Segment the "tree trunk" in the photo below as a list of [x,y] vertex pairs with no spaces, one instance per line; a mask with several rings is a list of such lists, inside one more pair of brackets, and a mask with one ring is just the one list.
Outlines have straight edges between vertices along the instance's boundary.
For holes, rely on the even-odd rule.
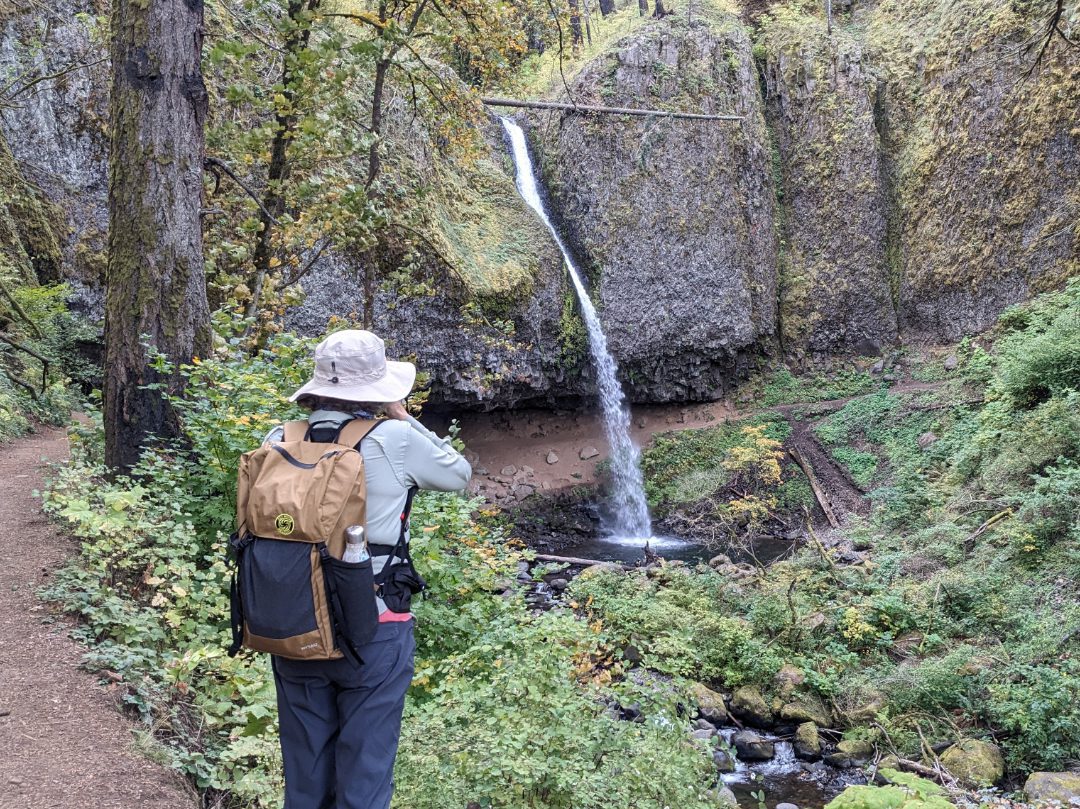
[[639,16],[646,16],[648,13],[648,0],[638,0]]
[[202,0],[113,0],[111,23],[112,89],[110,103],[111,128],[108,260],[106,287],[104,422],[106,438],[105,459],[108,466],[123,473],[132,469],[148,436],[178,437],[178,419],[160,392],[142,386],[162,382],[168,392],[178,393],[183,383],[178,374],[164,376],[150,369],[143,338],[175,364],[187,362],[210,344],[209,316],[204,277],[200,212],[204,150],[203,125],[208,107],[200,66],[203,34]]
[[[253,322],[257,316],[262,290],[274,256],[273,240],[275,220],[285,212],[286,202],[283,186],[290,173],[288,150],[297,123],[295,113],[282,114],[279,110],[275,117],[275,128],[270,151],[266,189],[263,195],[260,221],[262,226],[252,257],[255,272],[251,290],[251,298],[245,310],[245,318]],[[283,94],[290,105],[295,95],[295,78],[293,66],[307,46],[310,38],[310,24],[304,17],[305,9],[310,12],[318,5],[318,0],[290,0],[287,11],[291,27],[284,43],[285,58],[282,73]],[[255,327],[249,325],[247,334]]]
[[568,0],[570,12],[569,22],[570,20],[571,38],[572,44],[575,55],[579,53],[583,40],[583,35],[582,22],[580,10],[580,0]]
[[665,8],[663,4],[663,0],[655,0],[655,7],[653,17],[656,18],[660,18],[664,17],[668,13]]
[[615,11],[615,0],[599,0],[599,9],[603,17]]
[[590,46],[592,44],[591,31],[591,19],[590,0],[581,0],[583,8],[586,40]]

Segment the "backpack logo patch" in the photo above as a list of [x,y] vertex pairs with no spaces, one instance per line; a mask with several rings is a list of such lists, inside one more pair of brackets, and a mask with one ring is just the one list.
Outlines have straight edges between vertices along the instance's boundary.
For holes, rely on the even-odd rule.
[[294,518],[288,514],[284,513],[277,516],[275,522],[275,526],[278,533],[283,536],[287,536],[291,534],[295,527]]

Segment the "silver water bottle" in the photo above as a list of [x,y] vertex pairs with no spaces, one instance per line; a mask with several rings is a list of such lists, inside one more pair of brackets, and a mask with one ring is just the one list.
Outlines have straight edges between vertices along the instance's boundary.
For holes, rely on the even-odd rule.
[[363,526],[357,525],[352,525],[347,527],[345,531],[346,537],[346,547],[343,555],[342,560],[348,563],[358,563],[370,559],[370,553],[368,548],[368,544]]

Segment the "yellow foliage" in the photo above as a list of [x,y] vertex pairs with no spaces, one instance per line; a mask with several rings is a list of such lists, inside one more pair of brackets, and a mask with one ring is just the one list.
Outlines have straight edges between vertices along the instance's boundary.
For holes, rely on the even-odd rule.
[[780,462],[783,457],[781,442],[766,435],[764,425],[743,426],[741,431],[742,437],[739,443],[732,447],[723,463],[724,468],[736,476],[748,472],[760,485],[771,486],[779,484],[781,480],[781,469]]

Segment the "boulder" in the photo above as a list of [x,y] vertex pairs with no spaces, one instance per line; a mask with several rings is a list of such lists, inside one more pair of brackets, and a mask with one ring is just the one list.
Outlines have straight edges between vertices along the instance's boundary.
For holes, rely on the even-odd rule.
[[758,726],[770,726],[773,722],[773,713],[759,689],[753,686],[744,686],[734,692],[731,703],[731,711],[740,718]]
[[955,370],[958,366],[959,363],[958,358],[955,354],[950,354],[943,362],[943,369],[948,372]]
[[1066,805],[1080,798],[1080,773],[1072,772],[1035,772],[1030,775],[1024,785],[1024,792],[1029,800],[1035,802],[1058,801]]
[[726,786],[720,784],[710,793],[717,807],[721,807],[724,809],[738,809],[739,805],[736,797],[732,790]]
[[1000,749],[995,744],[978,740],[964,740],[945,749],[940,758],[941,764],[954,776],[968,785],[979,787],[996,785],[1004,776],[1004,760]]
[[714,730],[700,729],[696,729],[691,732],[691,738],[695,740],[706,741],[712,738],[715,732]]
[[739,758],[748,761],[760,761],[772,759],[775,754],[775,747],[774,742],[751,730],[743,730],[736,733],[733,738],[733,743]]
[[817,726],[814,722],[805,722],[797,727],[793,741],[794,754],[800,759],[809,760],[820,758],[822,750],[820,738]]
[[733,564],[731,558],[725,554],[718,554],[709,559],[708,565],[714,569],[726,566],[730,566]]
[[596,457],[601,453],[593,446],[586,446],[579,451],[579,458],[582,460],[588,460]]
[[789,664],[784,664],[776,675],[775,680],[776,685],[780,693],[784,696],[789,696],[797,687],[805,682],[805,675],[800,669],[793,665]]
[[713,760],[719,773],[728,773],[736,771],[736,762],[730,751],[725,748],[717,748],[713,753]]
[[820,727],[829,727],[831,723],[829,713],[823,704],[815,697],[803,696],[794,701],[784,703],[779,712],[780,718],[787,721],[801,723],[811,722]]
[[690,688],[690,693],[697,704],[699,713],[703,718],[716,725],[732,724],[723,696],[700,683],[694,683]]
[[870,742],[863,740],[842,740],[836,746],[834,751],[825,756],[826,763],[841,769],[856,767],[867,764],[874,757],[874,747]]
[[559,462],[559,457],[557,453],[553,450],[548,452],[545,458],[546,464],[553,465]]

